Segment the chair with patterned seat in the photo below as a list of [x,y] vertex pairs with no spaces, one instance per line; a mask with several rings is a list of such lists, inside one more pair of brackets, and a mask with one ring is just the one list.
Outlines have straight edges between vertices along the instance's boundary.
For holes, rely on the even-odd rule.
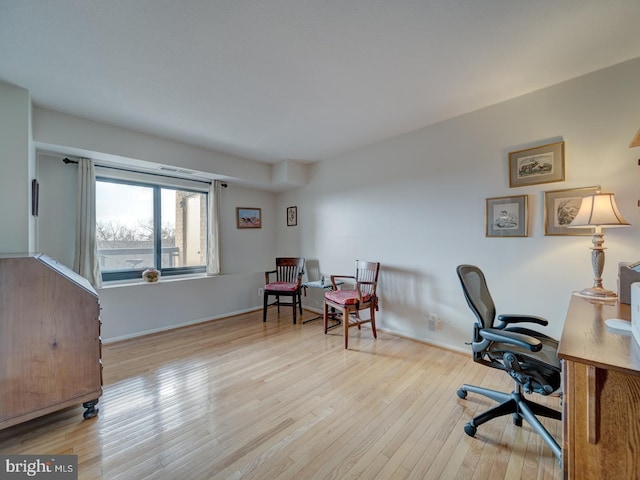
[[[266,322],[267,312],[267,308],[273,305],[277,305],[277,310],[280,314],[280,305],[293,306],[293,323],[296,324],[296,307],[297,305],[302,317],[301,290],[302,292],[302,277],[304,269],[305,259],[298,257],[278,257],[276,260],[276,266],[275,270],[265,272],[265,284],[263,293],[264,297],[263,306],[263,322]],[[291,297],[291,303],[282,303],[279,297]],[[275,296],[276,300],[272,303],[269,303],[269,296]],[[275,274],[275,278],[271,277]]]
[[[325,293],[324,306],[324,334],[328,332],[328,322],[330,316],[340,315],[344,328],[344,341],[345,349],[348,349],[348,328],[357,326],[360,331],[362,324],[370,323],[374,338],[377,338],[375,319],[375,313],[378,309],[377,285],[380,263],[356,260],[355,265],[355,275],[331,275],[333,290]],[[351,280],[354,284],[352,290],[338,290],[337,279]],[[361,310],[369,310],[369,318],[363,320],[360,316]]]

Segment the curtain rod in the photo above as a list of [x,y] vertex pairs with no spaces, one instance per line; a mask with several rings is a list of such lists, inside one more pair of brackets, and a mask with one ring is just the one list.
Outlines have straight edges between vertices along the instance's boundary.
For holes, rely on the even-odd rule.
[[[183,177],[179,177],[168,175],[151,172],[144,172],[136,170],[119,167],[103,165],[95,164],[101,168],[111,169],[135,173],[140,173],[148,175],[170,178],[176,178],[202,183],[210,184],[212,182],[198,179],[190,179]],[[70,158],[66,157],[62,160],[66,164],[77,164],[79,161],[68,159]],[[219,184],[226,189],[228,184],[224,183]]]

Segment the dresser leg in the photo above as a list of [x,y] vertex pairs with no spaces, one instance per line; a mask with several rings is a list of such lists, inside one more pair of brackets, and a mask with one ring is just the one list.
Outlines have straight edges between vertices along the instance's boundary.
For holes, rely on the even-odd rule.
[[94,417],[98,414],[99,410],[99,408],[95,406],[98,402],[98,399],[97,399],[89,401],[83,403],[83,407],[86,409],[84,413],[83,414],[84,419],[89,419]]

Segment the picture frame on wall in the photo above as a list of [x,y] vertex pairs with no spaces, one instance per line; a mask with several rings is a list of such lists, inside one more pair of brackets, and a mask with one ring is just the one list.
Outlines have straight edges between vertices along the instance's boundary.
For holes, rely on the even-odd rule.
[[287,226],[296,226],[297,224],[297,206],[292,206],[287,208]]
[[554,143],[512,152],[509,153],[509,184],[510,188],[531,185],[565,181],[565,165],[564,142]]
[[257,228],[261,228],[262,225],[261,208],[237,207],[236,210],[237,229]]
[[528,237],[528,195],[520,195],[518,196],[511,196],[488,198],[486,200],[486,237]]
[[35,179],[32,180],[31,199],[31,210],[32,216],[38,216],[39,210],[39,182]]
[[575,217],[580,207],[583,197],[597,193],[600,189],[600,186],[587,187],[549,191],[544,192],[545,216],[545,236],[562,235],[592,235],[593,229],[589,227],[581,228],[569,228],[568,225]]

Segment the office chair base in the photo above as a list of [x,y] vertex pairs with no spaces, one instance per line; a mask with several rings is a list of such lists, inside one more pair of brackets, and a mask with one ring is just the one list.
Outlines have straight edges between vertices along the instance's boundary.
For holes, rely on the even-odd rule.
[[464,430],[466,434],[472,437],[476,435],[477,427],[495,418],[509,414],[513,415],[513,423],[517,426],[522,426],[522,419],[526,420],[537,434],[539,434],[561,463],[562,453],[560,446],[536,417],[536,415],[559,420],[561,419],[561,412],[528,400],[522,395],[521,387],[517,382],[515,390],[511,394],[465,384],[457,392],[458,398],[465,399],[468,392],[477,393],[500,403],[491,409],[478,415],[465,425]]

